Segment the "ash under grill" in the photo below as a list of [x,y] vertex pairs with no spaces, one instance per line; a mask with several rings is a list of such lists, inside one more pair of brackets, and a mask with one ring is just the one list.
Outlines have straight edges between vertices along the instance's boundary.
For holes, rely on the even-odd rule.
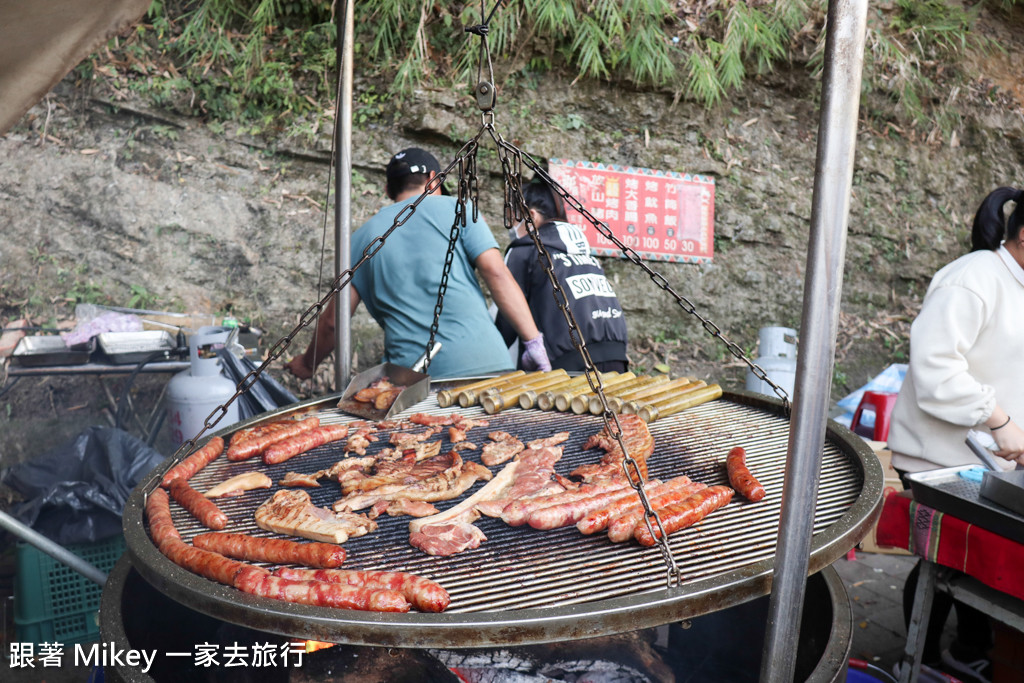
[[[666,570],[659,547],[643,548],[633,543],[612,544],[603,534],[583,536],[573,527],[551,531],[509,526],[486,516],[475,523],[489,538],[479,548],[450,557],[430,557],[408,544],[408,517],[380,517],[377,532],[347,541],[346,568],[412,572],[437,581],[449,591],[453,602],[444,614],[376,614],[300,606],[255,597],[210,582],[174,565],[155,549],[142,522],[143,497],[156,486],[166,467],[138,487],[125,508],[125,531],[134,566],[147,580],[185,604],[216,617],[287,635],[355,644],[440,647],[518,644],[611,634],[704,614],[769,592],[782,493],[789,424],[775,401],[744,393],[724,397],[651,424],[656,447],[648,462],[650,476],[665,479],[684,474],[707,485],[728,484],[723,459],[731,446],[746,448],[748,463],[769,494],[756,505],[738,497],[697,525],[669,536],[669,544],[682,575],[682,586],[666,589]],[[819,571],[853,546],[872,522],[880,500],[882,472],[859,437],[832,428],[824,447],[819,494],[815,511],[810,572]],[[604,426],[600,417],[515,409],[489,416],[478,408],[439,408],[433,394],[398,417],[420,412],[445,415],[452,412],[489,421],[489,426],[469,429],[467,439],[482,447],[489,431],[505,430],[526,441],[566,430],[572,434],[555,469],[564,475],[579,465],[599,460],[603,451],[581,449],[586,440]],[[344,442],[337,441],[273,467],[257,459],[234,464],[221,457],[193,478],[192,485],[202,491],[238,473],[259,469],[278,482],[287,471],[316,472],[342,459]],[[252,515],[276,487],[217,502],[232,521],[226,531],[271,536],[256,526]],[[302,405],[325,424],[356,420],[336,410],[337,396]],[[207,530],[177,505],[171,505],[174,520],[185,541]],[[320,489],[307,489],[315,504],[329,508],[341,495],[337,483],[326,481]],[[248,424],[279,419],[294,409],[261,416]],[[366,451],[370,455],[388,446],[386,433]],[[437,504],[443,510],[484,485],[480,481],[461,498]],[[479,451],[462,451],[463,458],[478,460]],[[442,452],[450,445],[444,432]]]

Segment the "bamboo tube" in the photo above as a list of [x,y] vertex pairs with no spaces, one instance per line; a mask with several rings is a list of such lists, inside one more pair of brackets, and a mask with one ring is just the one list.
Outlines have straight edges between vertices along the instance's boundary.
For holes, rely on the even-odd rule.
[[[570,410],[576,414],[582,414],[589,410],[589,401],[591,397],[596,395],[596,392],[589,391],[589,387],[587,392],[575,396],[570,400],[569,405]],[[610,380],[606,383],[602,382],[604,391],[610,390],[613,387],[626,383],[636,378],[635,374],[631,372],[626,372]]]
[[642,420],[649,423],[662,418],[721,397],[723,392],[719,384],[712,384],[688,393],[672,402],[662,404],[658,406],[643,406],[638,413]]
[[517,379],[511,383],[497,386],[483,390],[478,397],[482,405],[482,399],[488,396],[495,396],[513,391],[517,393],[539,386],[550,386],[549,380],[554,379],[563,380],[569,378],[567,373],[563,368],[540,373],[535,376],[529,376]]
[[[554,409],[560,412],[564,412],[570,409],[570,402],[576,396],[589,393],[591,389],[588,382],[584,382],[578,387],[570,391],[564,391],[556,393],[554,400]],[[612,372],[606,374],[602,374],[602,382],[606,384],[611,381],[617,379],[621,374]],[[631,375],[633,373],[622,373]]]
[[618,394],[624,401],[637,400],[653,395],[662,393],[672,388],[685,386],[696,381],[692,378],[686,377],[678,377],[678,378],[651,386],[641,387],[637,389],[629,391],[628,395]]
[[522,370],[515,371],[451,389],[439,391],[437,395],[438,405],[444,409],[456,403],[458,394],[464,391],[477,391],[485,389],[491,386],[509,381],[514,377],[521,376],[526,373]]
[[[653,384],[658,384],[663,383],[668,380],[666,375],[659,375],[653,376],[643,375],[631,381],[616,386],[605,392],[608,403],[613,412],[618,413],[622,402],[616,403],[616,397],[622,396],[625,393],[630,393],[641,390]],[[589,405],[589,411],[595,415],[600,415],[604,411],[599,397],[595,394],[590,398]]]
[[517,404],[521,394],[530,389],[537,388],[545,388],[549,386],[553,386],[563,381],[565,377],[559,376],[545,378],[537,383],[530,385],[521,385],[499,393],[485,395],[481,399],[481,404],[484,410],[488,414],[494,414]]
[[695,381],[691,380],[685,383],[677,383],[671,387],[667,385],[661,385],[658,392],[652,393],[642,398],[630,400],[624,403],[622,407],[622,413],[629,414],[637,414],[640,408],[661,401],[674,398],[680,395],[706,386],[706,382],[702,380]]
[[[538,406],[538,402],[541,394],[549,394],[553,395],[555,391],[559,391],[579,383],[580,377],[566,377],[560,382],[546,388],[531,388],[522,393],[519,397],[519,406],[523,409],[530,409]],[[582,381],[586,382],[585,374]]]
[[527,382],[541,378],[547,373],[540,371],[535,372],[504,376],[504,381],[498,384],[493,384],[481,390],[467,389],[460,391],[457,397],[460,407],[468,407],[474,405],[479,401],[483,394],[493,390],[510,388],[520,383]]
[[[537,396],[536,407],[541,410],[550,410],[554,408],[555,400],[557,394],[571,392],[589,386],[586,374],[572,378],[567,384],[542,391]],[[616,373],[601,373],[602,381]]]

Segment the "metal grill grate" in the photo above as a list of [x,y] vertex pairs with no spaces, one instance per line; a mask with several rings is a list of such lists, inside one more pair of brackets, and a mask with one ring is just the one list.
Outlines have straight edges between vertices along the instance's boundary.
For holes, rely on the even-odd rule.
[[[483,518],[476,523],[489,539],[479,548],[446,558],[428,556],[408,544],[408,518],[378,517],[378,531],[347,542],[347,568],[413,572],[437,581],[449,591],[453,602],[443,615],[370,615],[275,603],[218,587],[171,564],[156,551],[145,532],[128,536],[136,568],[153,583],[163,584],[183,602],[228,619],[238,609],[269,623],[268,630],[296,635],[327,630],[337,639],[365,644],[390,644],[396,632],[407,638],[396,644],[451,645],[443,634],[429,635],[425,625],[475,626],[469,645],[538,641],[562,637],[582,627],[591,635],[625,630],[620,620],[606,614],[594,625],[585,616],[611,607],[670,604],[651,613],[658,623],[702,613],[763,594],[775,550],[789,426],[771,402],[742,396],[714,401],[651,424],[656,449],[648,462],[650,476],[665,479],[682,474],[709,485],[727,482],[723,456],[736,444],[747,449],[749,465],[769,493],[756,505],[738,498],[693,528],[671,535],[670,544],[684,580],[680,589],[665,589],[665,568],[659,549],[612,543],[603,535],[583,536],[573,527],[551,531],[508,526],[499,520]],[[845,442],[831,433],[823,453],[820,489],[815,512],[815,548],[821,568],[852,547],[876,506],[881,484],[865,487],[864,446]],[[600,458],[600,450],[582,451],[586,439],[603,427],[599,417],[514,409],[490,417],[475,408],[457,410],[465,416],[487,419],[490,425],[469,430],[468,439],[481,446],[490,430],[509,431],[525,442],[561,431],[572,432],[556,470],[563,473]],[[343,442],[329,444],[277,466],[265,466],[257,459],[237,464],[220,458],[192,479],[200,491],[240,472],[261,468],[276,482],[288,471],[312,472],[328,467],[343,456]],[[227,530],[267,536],[253,521],[254,511],[277,487],[217,502],[232,521]],[[326,424],[353,420],[335,409],[336,397],[307,407]],[[185,541],[205,531],[187,512],[173,504],[174,520]],[[337,484],[328,481],[321,489],[307,489],[315,504],[329,508],[340,495]],[[448,414],[432,395],[404,413]],[[512,612],[521,610],[530,616],[514,617],[516,636],[480,624],[505,621]],[[136,507],[159,480],[157,476],[132,494]],[[367,450],[370,455],[387,446],[386,433]],[[863,493],[879,488],[874,500],[859,500]],[[479,459],[478,451],[461,451],[465,459]],[[213,592],[225,594],[229,609],[220,604]],[[837,535],[854,537],[835,549]],[[538,613],[556,616],[552,622],[537,619]],[[259,420],[279,419],[283,413],[264,416]],[[440,510],[458,501],[439,502]]]

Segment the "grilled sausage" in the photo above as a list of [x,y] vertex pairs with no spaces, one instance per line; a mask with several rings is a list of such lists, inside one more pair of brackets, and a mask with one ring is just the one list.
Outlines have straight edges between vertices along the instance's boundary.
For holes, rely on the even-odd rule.
[[276,574],[281,577],[299,580],[314,580],[370,588],[394,590],[402,593],[409,602],[420,611],[429,612],[442,612],[450,602],[450,596],[444,588],[435,582],[413,574],[398,572],[337,570],[333,569],[320,570],[297,569],[284,567],[277,570]]
[[746,453],[742,447],[734,447],[729,451],[726,460],[729,482],[733,488],[750,501],[757,502],[763,499],[767,492],[746,466]]
[[170,511],[168,494],[163,489],[157,488],[152,491],[147,498],[145,506],[146,516],[149,522],[152,539],[157,548],[162,548],[165,542],[173,540],[181,541],[181,537],[173,522]]
[[[730,502],[734,494],[733,488],[717,485],[702,489],[678,503],[656,510],[666,535],[692,525],[699,521],[709,514]],[[656,539],[646,525],[645,520],[641,519],[637,524],[634,530],[633,536],[642,546],[654,546]],[[655,534],[659,533],[658,528],[654,526]]]
[[334,424],[315,427],[299,433],[268,446],[263,453],[263,461],[267,464],[278,464],[286,461],[291,458],[306,452],[321,445],[347,437],[349,429],[347,425]]
[[579,521],[588,514],[593,511],[625,499],[640,500],[632,486],[625,486],[619,489],[577,500],[537,509],[531,512],[527,520],[527,525],[540,530],[548,530],[572,525]]
[[540,496],[512,502],[502,510],[501,519],[511,526],[520,526],[527,523],[530,515],[536,510],[554,505],[558,505],[629,487],[624,478],[620,478],[593,484],[585,484],[571,491],[565,491],[547,496]]
[[220,510],[217,505],[190,486],[184,479],[177,478],[171,481],[169,491],[171,496],[205,526],[214,530],[220,530],[226,527],[229,522],[227,515]]
[[263,431],[255,431],[246,438],[239,439],[238,442],[233,438],[228,448],[227,455],[228,460],[236,461],[245,460],[258,454],[271,445],[295,435],[319,426],[319,417],[310,417],[302,420],[286,420],[264,426]]
[[[644,525],[645,510],[641,504],[623,513],[608,523],[608,538],[613,542],[624,542],[633,536],[633,532],[637,524]],[[689,496],[700,490],[707,488],[705,484],[694,482],[690,482],[649,499],[650,507],[656,511],[669,505],[681,502]]]
[[338,545],[318,542],[302,543],[284,539],[254,537],[246,534],[230,533],[204,533],[194,537],[192,542],[195,547],[214,552],[236,559],[277,564],[295,564],[317,568],[335,568],[341,566],[346,556],[346,550]]
[[[589,513],[577,522],[577,528],[582,534],[589,535],[607,529],[610,522],[617,517],[630,511],[642,510],[642,504],[638,495],[634,495],[620,498],[600,508]],[[683,485],[692,483],[688,476],[682,475],[665,482],[657,482],[653,480],[647,484],[651,488],[645,488],[649,501],[656,496],[675,490]]]
[[245,567],[235,576],[234,586],[240,590],[254,595],[296,603],[326,607],[387,612],[409,612],[410,604],[401,593],[391,590],[384,590],[317,581],[289,579],[272,575],[257,567]]
[[174,466],[163,476],[160,486],[167,489],[174,478],[182,478],[188,480],[220,455],[224,449],[224,440],[220,437],[213,437],[203,446]]
[[161,547],[161,551],[173,562],[181,567],[206,578],[228,586],[233,586],[235,577],[244,569],[248,568],[265,573],[270,573],[264,569],[233,560],[216,553],[194,547],[179,540],[173,540]]

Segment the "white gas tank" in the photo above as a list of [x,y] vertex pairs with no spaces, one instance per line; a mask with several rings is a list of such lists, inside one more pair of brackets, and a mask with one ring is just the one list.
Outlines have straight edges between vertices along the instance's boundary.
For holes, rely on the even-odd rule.
[[[755,362],[775,384],[785,390],[792,401],[794,395],[797,360],[797,332],[794,328],[778,327],[764,327],[759,330],[759,355]],[[746,390],[775,397],[774,391],[768,383],[757,378],[749,369],[746,376]]]
[[[235,394],[236,386],[234,382],[221,374],[221,364],[216,351],[226,346],[233,331],[229,328],[211,326],[200,328],[189,340],[191,368],[175,375],[168,384],[166,395],[167,420],[170,426],[172,443],[176,448],[186,441],[195,437],[203,428],[208,417]],[[212,431],[216,431],[239,421],[239,406],[237,401],[232,403]]]

